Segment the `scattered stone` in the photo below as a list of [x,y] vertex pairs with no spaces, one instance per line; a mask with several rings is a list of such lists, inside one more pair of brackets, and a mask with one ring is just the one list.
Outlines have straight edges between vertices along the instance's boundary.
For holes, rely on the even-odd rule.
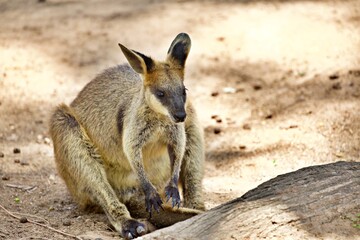
[[67,219],[63,221],[63,225],[66,226],[70,226],[71,225],[71,221]]
[[250,124],[247,123],[243,125],[243,129],[246,130],[251,130],[251,128]]
[[246,148],[246,146],[244,145],[240,145],[239,148],[241,150],[245,150]]
[[265,119],[272,119],[273,117],[273,115],[271,114],[269,114],[265,116]]
[[215,120],[217,123],[221,123],[222,121],[223,120],[219,117],[221,116],[216,115],[212,115],[211,118]]
[[22,152],[21,151],[19,148],[14,148],[13,151],[14,154],[18,154]]
[[20,163],[20,159],[16,159],[15,158],[14,163]]
[[29,220],[25,217],[21,217],[20,219],[20,223],[27,223],[28,221]]
[[224,89],[223,87],[223,92],[229,94],[237,93],[235,92],[238,91],[234,88],[232,87],[225,87]]
[[339,90],[343,87],[341,87],[341,83],[339,82],[335,83],[332,85],[333,90],[334,89],[335,90]]
[[219,92],[212,92],[211,95],[213,97],[215,97],[219,95]]
[[6,181],[10,180],[10,176],[4,175],[3,177],[2,175],[2,180]]
[[44,143],[46,144],[50,144],[51,142],[51,140],[47,137],[44,138]]
[[225,40],[225,37],[218,37],[217,40],[221,42]]
[[331,80],[334,80],[339,78],[339,75],[336,73],[329,76],[330,81]]
[[262,88],[263,87],[259,84],[255,84],[253,87],[253,89],[257,91],[257,90],[261,90]]
[[0,158],[3,158],[5,156],[3,152],[0,152]]
[[45,0],[38,0],[39,3],[45,3],[47,1]]
[[221,129],[217,127],[214,128],[214,133],[217,134],[219,134],[221,131]]

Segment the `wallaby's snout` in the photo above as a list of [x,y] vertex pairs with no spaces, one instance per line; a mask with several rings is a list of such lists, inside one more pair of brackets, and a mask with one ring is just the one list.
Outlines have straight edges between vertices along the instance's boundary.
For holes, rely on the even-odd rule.
[[185,108],[186,98],[186,92],[185,87],[183,91],[178,91],[181,93],[175,94],[172,96],[172,100],[168,107],[169,111],[170,115],[171,114],[174,121],[176,123],[184,122],[186,118],[186,112]]
[[185,110],[181,111],[177,111],[173,116],[176,123],[184,122],[186,118],[186,114]]

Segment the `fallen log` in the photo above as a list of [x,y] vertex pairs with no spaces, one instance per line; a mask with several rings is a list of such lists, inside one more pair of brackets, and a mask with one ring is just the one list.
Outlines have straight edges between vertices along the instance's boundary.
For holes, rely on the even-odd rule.
[[360,239],[360,162],[338,162],[329,164],[307,167],[294,172],[281,175],[260,185],[256,188],[248,192],[241,197],[221,205],[202,214],[187,220],[144,236],[140,239],[253,239]]

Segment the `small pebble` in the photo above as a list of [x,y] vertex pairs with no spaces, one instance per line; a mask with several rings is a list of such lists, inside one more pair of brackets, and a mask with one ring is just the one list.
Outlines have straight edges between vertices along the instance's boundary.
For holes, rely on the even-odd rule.
[[13,151],[14,154],[18,154],[22,152],[21,151],[19,148],[14,148]]
[[246,146],[244,145],[240,145],[239,148],[241,150],[245,150],[246,148]]
[[20,219],[20,223],[27,223],[28,221],[26,217],[21,217]]
[[14,163],[20,163],[20,159],[16,159],[15,158]]
[[66,219],[66,220],[63,221],[63,225],[66,226],[70,226],[71,225],[71,221]]
[[44,143],[46,144],[50,144],[51,142],[51,140],[47,137],[44,138]]
[[3,152],[0,152],[0,158],[3,158],[5,156]]
[[265,119],[272,119],[273,115],[271,114],[269,114],[265,116]]
[[247,124],[247,123],[243,125],[243,129],[246,130],[251,130],[251,128],[250,124]]
[[339,78],[339,75],[337,74],[333,74],[329,76],[330,81],[331,80],[334,80]]
[[219,95],[219,92],[213,92],[212,91],[211,96],[215,97]]
[[210,117],[216,121],[216,122],[221,123],[222,121],[222,119],[217,115],[213,115]]
[[339,90],[343,87],[341,87],[341,83],[339,82],[335,83],[332,85],[333,90],[334,89],[335,90]]
[[221,131],[221,129],[217,127],[215,129],[214,127],[214,132],[215,134],[219,134]]
[[223,87],[223,92],[229,94],[237,93],[235,92],[238,91],[234,88],[232,87],[225,87],[224,89]]
[[256,90],[261,90],[262,88],[262,86],[258,84],[257,84],[253,86],[253,89]]
[[6,175],[4,176],[2,176],[2,180],[6,181],[11,179],[10,178],[10,177]]

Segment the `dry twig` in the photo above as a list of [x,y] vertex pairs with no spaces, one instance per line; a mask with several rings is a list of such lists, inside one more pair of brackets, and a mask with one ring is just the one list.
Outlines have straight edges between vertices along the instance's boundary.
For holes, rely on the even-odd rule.
[[[66,233],[51,227],[47,225],[43,224],[30,220],[27,221],[36,225],[41,226],[58,233],[63,235],[66,236],[79,240],[81,240],[81,238],[77,237],[77,236]],[[0,208],[4,210],[8,215],[12,216],[12,217],[17,219],[20,220],[20,217],[19,217],[15,215],[0,204]]]

